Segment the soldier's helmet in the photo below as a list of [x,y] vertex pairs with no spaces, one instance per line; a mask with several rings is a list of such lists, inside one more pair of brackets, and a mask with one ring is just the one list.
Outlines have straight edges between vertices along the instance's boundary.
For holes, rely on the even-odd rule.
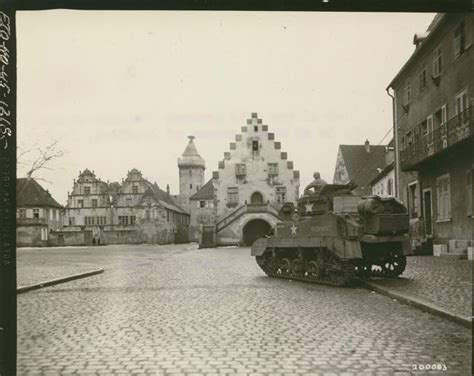
[[320,179],[320,173],[319,172],[315,172],[313,175],[313,178],[316,179]]

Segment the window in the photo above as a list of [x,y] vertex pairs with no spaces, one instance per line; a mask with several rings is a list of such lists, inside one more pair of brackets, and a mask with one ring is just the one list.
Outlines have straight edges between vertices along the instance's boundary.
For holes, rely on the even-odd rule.
[[419,91],[422,92],[425,90],[427,83],[427,70],[425,65],[419,75]]
[[441,124],[443,125],[447,123],[447,106],[445,105],[444,104],[441,108]]
[[119,222],[120,225],[124,225],[124,226],[128,225],[128,216],[118,216]]
[[134,185],[132,187],[132,192],[133,194],[137,194],[138,192],[138,186]]
[[26,218],[26,209],[19,209],[19,218]]
[[258,151],[259,149],[259,145],[258,141],[254,140],[256,141],[252,141],[252,151]]
[[53,209],[49,209],[49,218],[52,222],[53,218]]
[[41,240],[44,241],[48,240],[48,229],[46,228],[41,228]]
[[240,164],[235,164],[235,172],[236,176],[245,176],[246,174],[246,165],[244,164],[238,163]]
[[106,216],[97,216],[96,219],[97,217],[96,221],[97,225],[105,225],[106,223]]
[[98,204],[98,200],[96,199],[92,199],[92,206],[93,208],[97,208]]
[[258,127],[256,124],[254,127],[254,131],[258,132],[256,131],[258,131]]
[[411,84],[409,80],[407,80],[405,86],[404,96],[405,104],[409,104],[411,101]]
[[136,223],[136,216],[134,215],[132,216],[130,216],[130,223],[131,225],[135,225]]
[[433,68],[433,75],[434,77],[438,77],[441,75],[443,67],[442,59],[442,55],[441,48],[439,47],[434,51]]
[[199,202],[199,207],[201,208],[205,208],[206,206],[206,201],[202,200],[200,201]]
[[277,201],[278,203],[283,204],[286,200],[286,187],[276,187]]
[[468,216],[472,216],[474,212],[473,207],[473,194],[472,183],[473,169],[471,169],[467,171],[466,176],[466,196],[467,194],[466,200],[467,214]]
[[190,189],[192,189],[192,184],[190,184]]
[[447,220],[451,220],[451,213],[450,190],[450,179],[449,174],[446,174],[437,178],[437,217],[439,221]]
[[170,211],[167,210],[167,220],[169,223],[170,219]]
[[83,199],[79,199],[78,202],[78,206],[79,208],[83,208],[84,206],[84,201]]
[[228,187],[228,198],[227,200],[229,205],[236,205],[239,203],[238,188],[239,187]]
[[192,169],[189,169],[189,177],[192,177]]
[[54,220],[58,221],[59,219],[59,210],[55,209],[54,212]]
[[73,217],[69,217],[69,224],[70,226],[74,226],[75,224],[75,218]]
[[33,209],[33,218],[35,218],[39,219],[40,215],[39,214],[39,209]]
[[84,189],[84,193],[85,195],[89,195],[91,192],[91,187],[89,186],[85,186]]
[[455,112],[456,110],[456,115],[459,116],[460,122],[463,125],[468,123],[468,118],[467,114],[468,102],[467,90],[465,90],[458,95],[457,95],[455,99],[456,103]]
[[419,203],[418,192],[418,186],[417,182],[413,182],[408,185],[408,209],[410,216],[410,218],[417,218],[418,216],[418,207]]
[[146,220],[150,220],[151,218],[151,212],[150,210],[146,210],[145,214],[145,218]]
[[387,185],[387,195],[392,196],[393,194],[393,180],[391,177],[389,180],[388,178]]
[[86,225],[94,225],[95,223],[95,217],[87,216],[85,218],[84,216],[85,224]]
[[462,55],[471,44],[470,35],[470,30],[468,30],[468,26],[463,20],[456,28],[454,32],[454,49],[455,59]]
[[268,175],[271,176],[278,176],[278,163],[268,163]]

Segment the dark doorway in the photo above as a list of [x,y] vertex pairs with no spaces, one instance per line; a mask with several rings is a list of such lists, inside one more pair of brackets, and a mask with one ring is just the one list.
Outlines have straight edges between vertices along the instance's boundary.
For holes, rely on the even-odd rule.
[[246,246],[251,246],[254,241],[268,234],[271,228],[270,224],[264,220],[260,219],[255,219],[250,221],[244,226],[243,231],[243,244]]
[[251,203],[254,204],[262,204],[263,202],[263,197],[260,192],[256,192],[252,194],[251,199]]
[[432,190],[428,189],[423,191],[423,208],[424,214],[425,236],[429,238],[432,237],[433,233],[432,211],[432,202],[431,191]]

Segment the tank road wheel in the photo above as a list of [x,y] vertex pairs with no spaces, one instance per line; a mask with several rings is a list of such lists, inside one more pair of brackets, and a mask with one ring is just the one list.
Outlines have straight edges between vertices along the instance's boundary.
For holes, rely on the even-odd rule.
[[291,269],[292,275],[297,276],[303,276],[304,274],[304,263],[299,258],[295,258],[291,263]]
[[315,261],[310,261],[309,263],[308,261],[307,275],[310,280],[319,280],[321,276],[322,272],[317,262]]
[[328,255],[326,262],[326,272],[327,278],[329,283],[336,286],[341,286],[345,285],[348,281],[347,277],[345,273],[344,267],[341,261],[332,255]]
[[289,276],[291,273],[291,261],[287,258],[281,258],[283,259],[279,260],[279,265],[276,272],[277,272],[277,274],[284,276]]

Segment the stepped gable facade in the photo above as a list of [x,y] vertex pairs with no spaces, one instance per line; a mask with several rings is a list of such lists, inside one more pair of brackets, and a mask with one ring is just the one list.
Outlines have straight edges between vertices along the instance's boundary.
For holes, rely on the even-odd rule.
[[213,177],[197,193],[190,197],[191,225],[191,234],[194,240],[202,241],[204,226],[209,231],[210,227],[214,226],[214,242],[218,245],[250,244],[258,238],[264,235],[276,224],[279,219],[277,214],[279,209],[284,202],[296,202],[299,195],[299,188],[300,184],[299,171],[294,170],[293,162],[288,159],[288,154],[282,150],[281,143],[275,139],[274,133],[269,132],[269,128],[256,113],[252,113],[245,126],[241,126],[241,131],[229,145],[228,151],[224,152],[223,158],[218,164],[218,170],[213,172]]

